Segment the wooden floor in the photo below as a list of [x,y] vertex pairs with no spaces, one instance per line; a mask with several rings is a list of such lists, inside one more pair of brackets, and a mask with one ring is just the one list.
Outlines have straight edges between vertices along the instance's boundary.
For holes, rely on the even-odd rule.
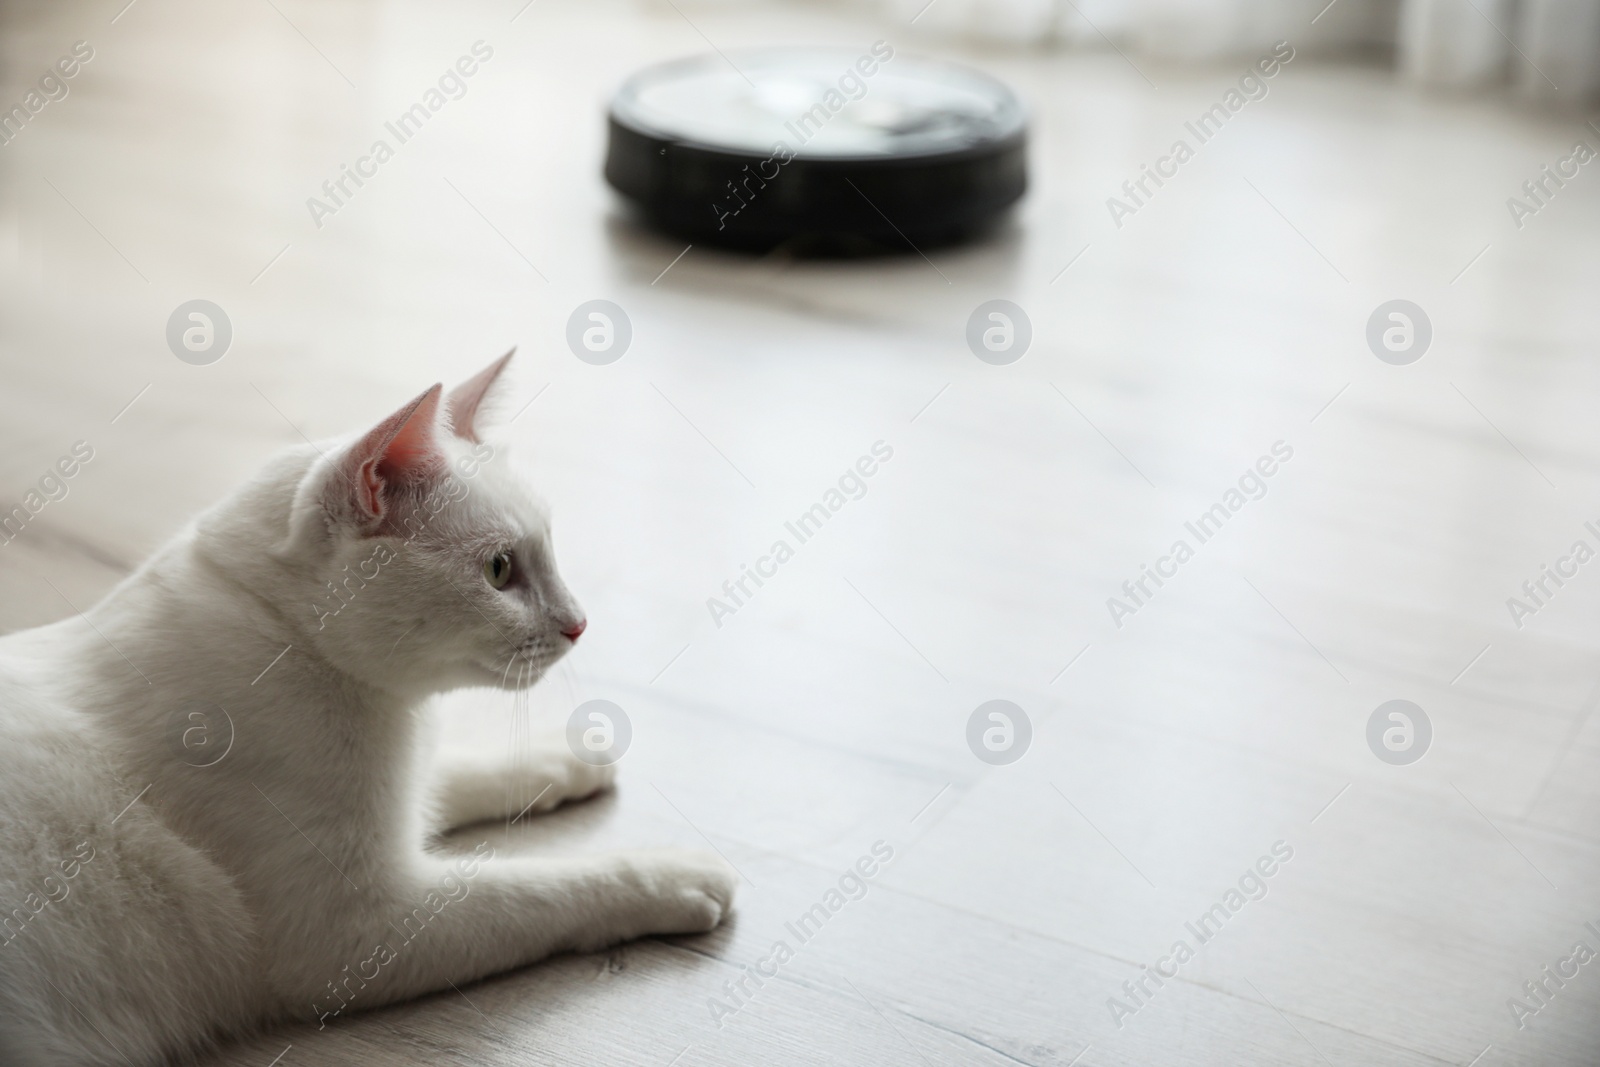
[[[515,832],[517,848],[589,849],[634,843],[712,844],[745,874],[737,919],[711,936],[631,943],[316,1029],[290,1026],[217,1055],[214,1065],[567,1064],[1502,1065],[1600,1063],[1600,963],[1580,967],[1520,1029],[1508,1002],[1584,942],[1600,949],[1600,564],[1583,567],[1521,620],[1506,604],[1600,521],[1600,172],[1587,166],[1518,229],[1505,200],[1600,127],[1478,98],[1419,97],[1382,72],[1297,59],[1119,230],[1104,205],[1239,76],[1231,67],[1187,71],[1105,54],[966,53],[1016,85],[1033,108],[1032,190],[1007,229],[978,247],[846,264],[728,256],[642,233],[599,181],[605,94],[632,69],[660,57],[764,42],[820,41],[961,54],[841,8],[556,1],[429,4],[96,0],[7,13],[0,48],[6,106],[80,38],[95,57],[0,155],[0,502],[7,508],[78,439],[96,458],[0,557],[0,627],[32,627],[85,605],[278,447],[367,424],[436,380],[456,380],[519,343],[515,443],[555,509],[562,568],[592,619],[585,641],[534,697],[540,721],[558,726],[578,700],[615,700],[635,726],[618,793]],[[318,229],[305,203],[480,38],[494,55],[440,114]],[[894,450],[866,487],[720,627],[705,606],[879,440]],[[175,360],[162,335],[172,309],[195,297],[221,304],[235,330],[226,358],[203,368]],[[1021,304],[1033,322],[1032,350],[1009,367],[980,363],[963,341],[968,314],[995,297]],[[567,315],[595,297],[624,306],[635,338],[620,363],[591,367],[564,347]],[[1420,362],[1390,366],[1367,348],[1367,318],[1392,298],[1421,305],[1434,335]],[[968,717],[995,698],[1024,708],[1034,735],[1021,761],[993,767],[968,750]],[[1368,718],[1394,698],[1424,708],[1434,736],[1421,761],[1391,766],[1368,748]],[[881,839],[895,857],[809,941],[786,929]],[[451,745],[507,746],[510,699],[469,693],[448,705]],[[1293,456],[1204,544],[1187,529],[1280,441]],[[1203,945],[1190,929],[1277,845],[1291,854]],[[1194,555],[1120,620],[1106,606],[1182,538]],[[795,955],[731,1014],[709,1006],[782,938]],[[1195,951],[1168,980],[1126,993],[1182,939]]]

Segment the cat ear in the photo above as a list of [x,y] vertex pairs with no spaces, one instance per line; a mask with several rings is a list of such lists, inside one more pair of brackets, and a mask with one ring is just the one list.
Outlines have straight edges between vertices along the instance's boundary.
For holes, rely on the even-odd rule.
[[437,440],[437,422],[442,385],[436,384],[423,394],[381,422],[349,449],[340,462],[342,477],[337,484],[347,486],[357,518],[368,524],[382,520],[390,509],[386,497],[390,491],[424,481],[445,469],[446,462]]
[[496,382],[515,351],[515,347],[475,376],[451,391],[448,398],[447,405],[453,431],[457,436],[474,443],[479,441],[475,424],[475,419],[482,402]]

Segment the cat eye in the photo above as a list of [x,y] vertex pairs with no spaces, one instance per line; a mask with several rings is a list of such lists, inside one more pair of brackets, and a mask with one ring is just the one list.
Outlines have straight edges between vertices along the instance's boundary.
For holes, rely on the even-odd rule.
[[513,572],[513,562],[510,552],[498,552],[487,561],[484,566],[484,576],[491,586],[497,589],[503,588],[511,579]]

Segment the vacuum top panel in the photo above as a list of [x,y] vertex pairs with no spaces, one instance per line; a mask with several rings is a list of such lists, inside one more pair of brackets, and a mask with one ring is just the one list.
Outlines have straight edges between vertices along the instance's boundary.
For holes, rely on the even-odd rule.
[[1018,135],[1026,122],[1020,102],[1003,84],[977,71],[937,60],[897,54],[881,43],[868,50],[822,47],[761,49],[695,57],[651,67],[627,81],[612,103],[612,119],[643,134],[729,152],[769,154],[780,142],[799,159],[864,159],[956,153]]

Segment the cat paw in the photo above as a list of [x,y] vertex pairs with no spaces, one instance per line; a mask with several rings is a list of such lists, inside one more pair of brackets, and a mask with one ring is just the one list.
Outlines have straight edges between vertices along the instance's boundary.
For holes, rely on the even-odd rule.
[[702,933],[717,928],[732,911],[739,875],[730,865],[715,854],[690,850],[662,850],[641,858],[638,864],[650,889],[650,933]]
[[503,763],[474,762],[452,764],[442,769],[437,794],[439,820],[446,830],[486,820],[518,820],[553,810],[564,803],[585,799],[611,788],[615,782],[616,766],[595,766],[580,760],[564,749],[549,748],[538,751],[532,759],[513,767]]
[[605,876],[587,888],[588,916],[570,947],[583,953],[645,936],[703,934],[716,928],[731,914],[739,874],[714,853],[677,849],[654,849],[614,853],[602,860]]
[[536,814],[550,811],[564,803],[586,799],[615,787],[616,765],[592,765],[569,754],[563,754],[556,765],[543,768],[549,782],[523,814]]

